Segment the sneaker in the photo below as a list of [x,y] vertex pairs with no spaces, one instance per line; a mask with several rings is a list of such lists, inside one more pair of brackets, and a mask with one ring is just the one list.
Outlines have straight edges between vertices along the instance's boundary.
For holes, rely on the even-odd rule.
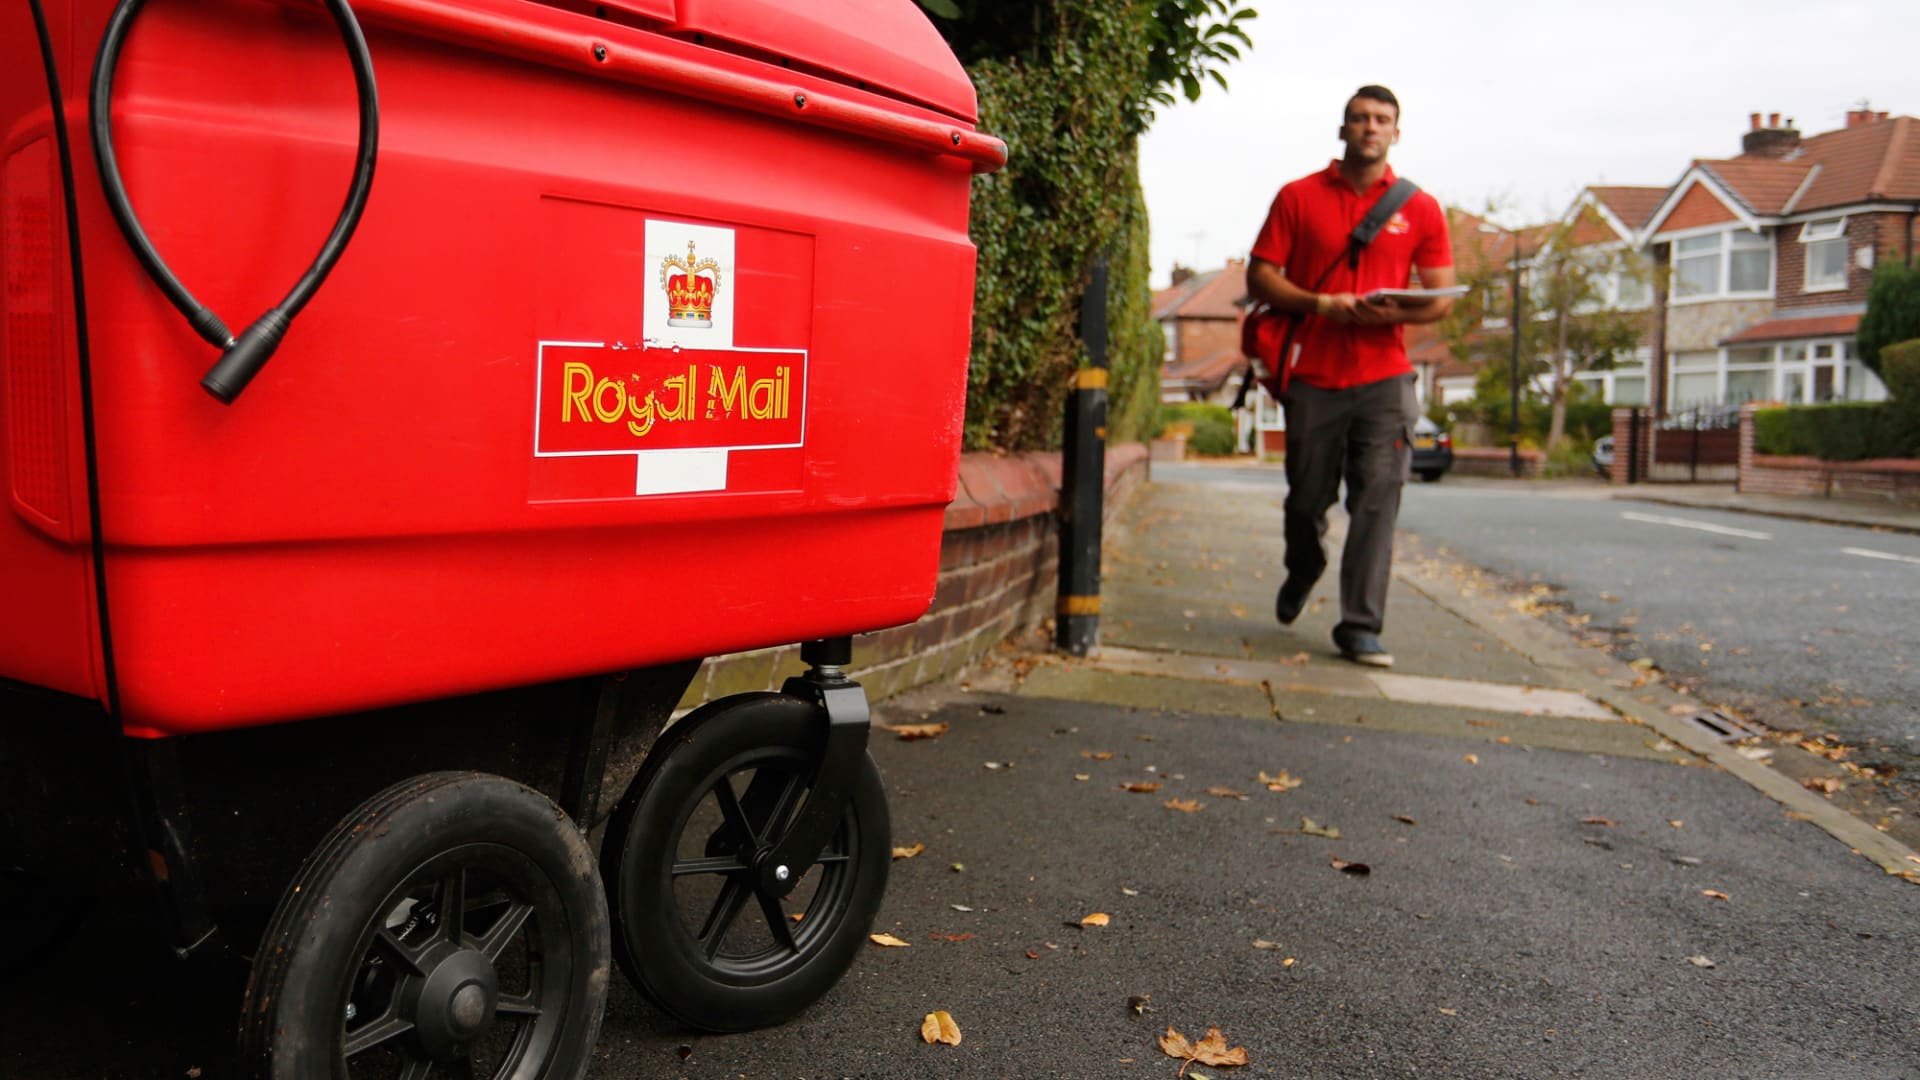
[[1294,579],[1290,577],[1280,589],[1276,598],[1275,612],[1277,620],[1283,625],[1291,625],[1298,617],[1306,604],[1312,585],[1303,585],[1296,589]]
[[1345,632],[1337,628],[1333,635],[1334,643],[1343,658],[1356,663],[1384,668],[1393,666],[1394,658],[1375,634],[1363,632]]

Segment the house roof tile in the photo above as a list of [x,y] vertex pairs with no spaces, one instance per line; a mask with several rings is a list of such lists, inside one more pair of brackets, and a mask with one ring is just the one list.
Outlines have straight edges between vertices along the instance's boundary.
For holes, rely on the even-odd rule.
[[1597,200],[1630,229],[1638,230],[1644,227],[1664,200],[1668,190],[1664,187],[1605,185],[1595,185],[1588,187]]
[[1804,159],[1790,161],[1759,157],[1743,156],[1735,159],[1695,162],[1753,214],[1770,216],[1785,212],[1791,199],[1805,182],[1817,163]]
[[1223,319],[1236,320],[1243,312],[1238,302],[1247,296],[1246,279],[1246,262],[1235,259],[1222,269],[1198,273],[1186,281],[1155,292],[1152,297],[1152,317],[1157,320],[1173,318]]
[[1862,316],[1858,313],[1807,317],[1770,319],[1745,328],[1721,341],[1723,345],[1741,344],[1802,338],[1846,336],[1856,332]]

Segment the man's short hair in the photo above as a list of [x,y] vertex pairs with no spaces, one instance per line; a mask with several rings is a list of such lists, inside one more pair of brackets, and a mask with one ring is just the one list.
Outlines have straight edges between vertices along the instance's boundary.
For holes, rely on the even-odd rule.
[[1395,109],[1396,119],[1399,117],[1401,109],[1397,98],[1392,91],[1382,85],[1371,84],[1360,87],[1347,102],[1346,108],[1350,110],[1354,100],[1364,98],[1390,105]]

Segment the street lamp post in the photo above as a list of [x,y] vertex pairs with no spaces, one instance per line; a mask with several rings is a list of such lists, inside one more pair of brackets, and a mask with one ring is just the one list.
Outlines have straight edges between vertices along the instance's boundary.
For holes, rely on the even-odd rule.
[[1520,237],[1517,231],[1504,228],[1489,222],[1484,222],[1477,227],[1483,233],[1504,234],[1510,239],[1512,250],[1510,255],[1512,299],[1511,338],[1509,462],[1511,474],[1517,478],[1521,476],[1522,470],[1519,452],[1519,433],[1521,324],[1523,300],[1521,290],[1521,254]]

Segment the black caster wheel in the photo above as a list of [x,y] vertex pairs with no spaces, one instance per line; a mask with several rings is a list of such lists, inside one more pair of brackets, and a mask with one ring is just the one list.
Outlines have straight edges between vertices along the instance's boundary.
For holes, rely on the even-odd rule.
[[663,733],[609,822],[602,855],[617,960],[642,994],[674,1018],[696,1029],[726,1033],[768,1026],[791,1017],[825,994],[849,966],[873,923],[891,861],[889,817],[882,783],[871,757],[866,754],[840,825],[814,865],[790,870],[791,891],[781,895],[763,887],[759,864],[791,825],[823,752],[826,725],[816,706],[786,695],[741,694],[702,707]]
[[239,1037],[239,1073],[251,1077],[308,1078],[458,1076],[496,1080],[578,1078],[587,1071],[605,1005],[611,948],[604,897],[588,847],[567,816],[544,795],[509,780],[475,773],[434,773],[413,778],[374,796],[341,822],[307,860],[279,904],[253,961]]

